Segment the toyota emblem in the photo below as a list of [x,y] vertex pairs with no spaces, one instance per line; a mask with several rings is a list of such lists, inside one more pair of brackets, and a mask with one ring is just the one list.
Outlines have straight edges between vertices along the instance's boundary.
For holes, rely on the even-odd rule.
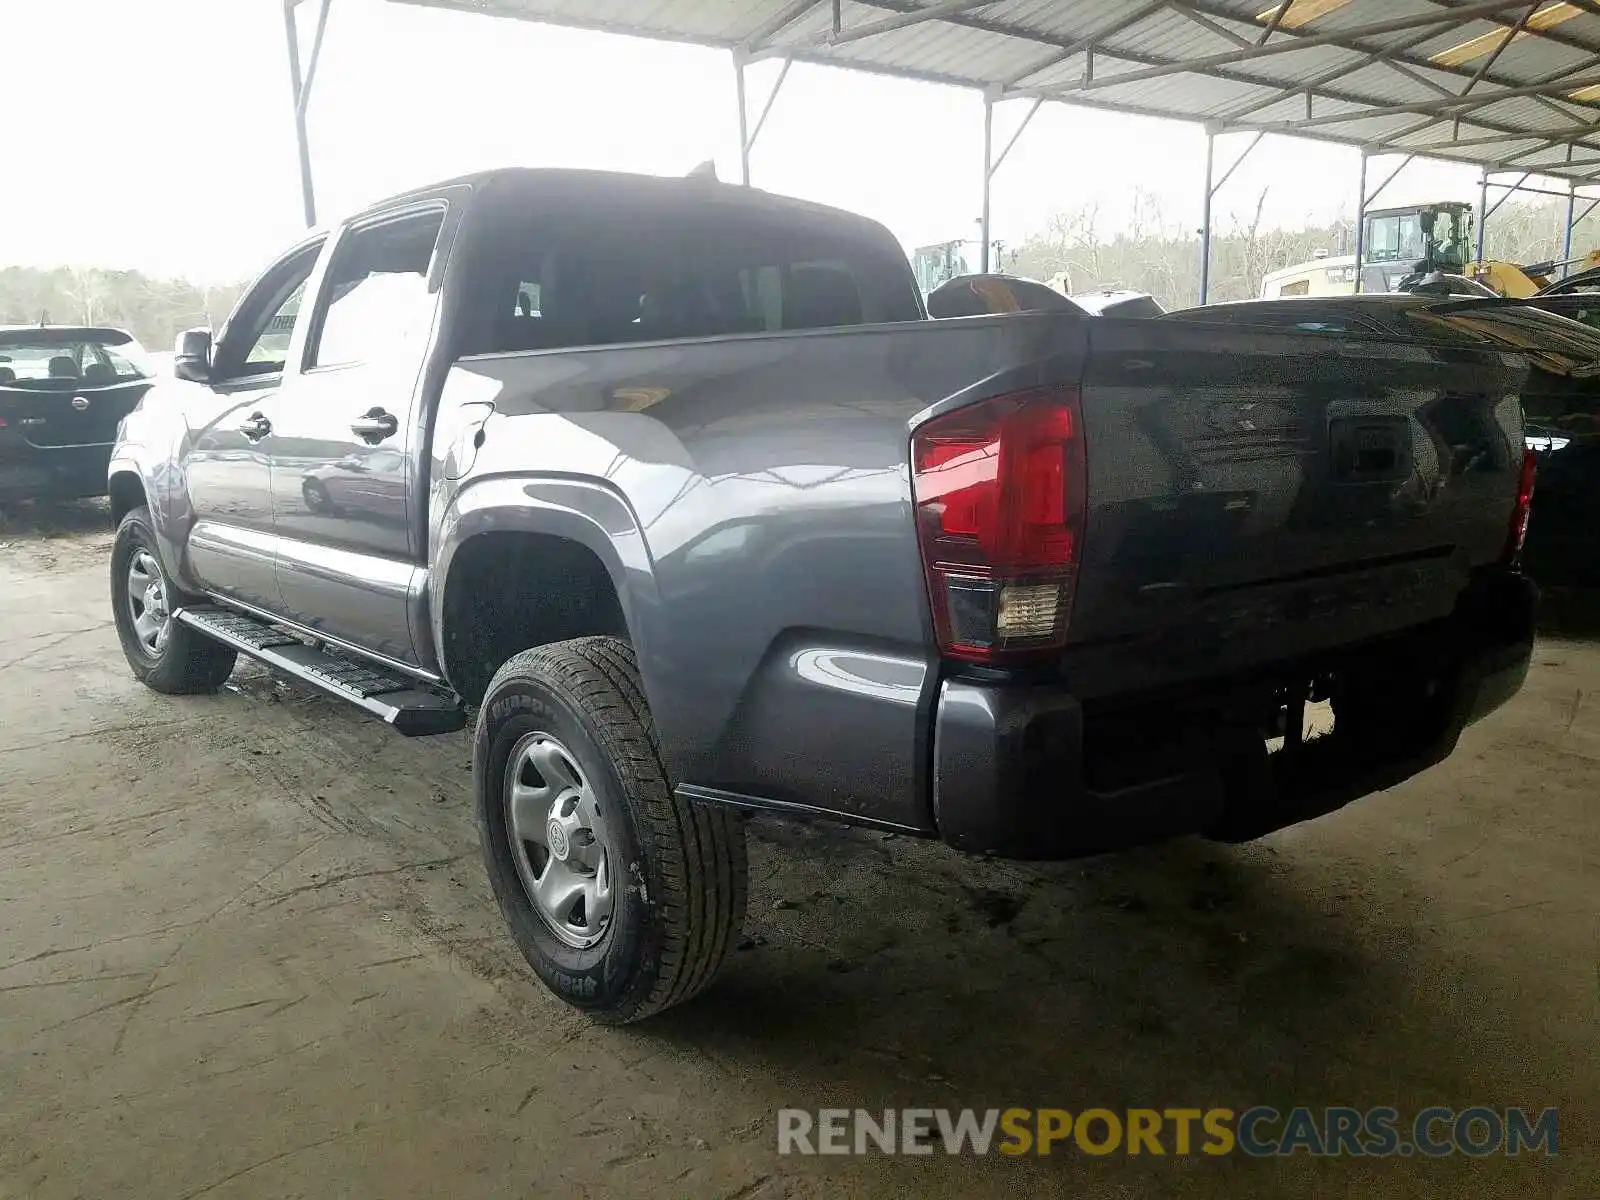
[[90,406],[90,402],[85,396],[74,396],[71,402],[71,407],[75,410],[81,412],[87,410]]

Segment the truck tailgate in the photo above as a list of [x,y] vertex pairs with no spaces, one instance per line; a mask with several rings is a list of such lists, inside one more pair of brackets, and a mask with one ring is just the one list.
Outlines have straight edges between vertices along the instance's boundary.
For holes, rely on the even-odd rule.
[[[1521,463],[1520,362],[1495,353],[1192,322],[1103,319],[1092,323],[1082,399],[1087,443],[1089,508],[1071,629],[1080,688],[1125,687],[1294,656],[1371,637],[1448,614],[1472,567],[1496,560],[1504,545]],[[1097,679],[1095,645],[1118,648],[1119,679]]]

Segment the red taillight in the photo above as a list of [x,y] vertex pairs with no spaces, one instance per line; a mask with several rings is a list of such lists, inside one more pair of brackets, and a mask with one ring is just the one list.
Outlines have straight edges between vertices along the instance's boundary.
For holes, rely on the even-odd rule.
[[1514,563],[1518,560],[1525,541],[1529,523],[1536,472],[1536,456],[1532,450],[1525,449],[1503,559],[1506,563]]
[[912,473],[918,532],[938,641],[944,654],[976,662],[996,662],[1064,645],[1080,552],[1085,500],[1085,450],[1077,390],[1040,388],[999,397],[930,420],[915,431],[912,441]]

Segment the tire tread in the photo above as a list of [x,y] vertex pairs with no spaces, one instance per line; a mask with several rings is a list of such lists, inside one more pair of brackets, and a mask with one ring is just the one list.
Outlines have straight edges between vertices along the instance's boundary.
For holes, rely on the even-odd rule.
[[640,680],[633,646],[618,637],[594,636],[541,646],[519,653],[503,665],[488,689],[491,695],[510,676],[532,676],[558,685],[577,703],[632,798],[638,837],[657,866],[661,895],[655,898],[663,931],[659,968],[648,990],[619,1011],[595,1011],[596,1019],[617,1023],[636,1021],[694,997],[711,983],[733,945],[745,911],[748,889],[748,861],[742,821],[731,810],[675,797],[661,756],[657,731]]
[[[174,622],[162,653],[153,660],[131,648],[123,614],[125,601],[127,545],[146,549],[159,560],[147,506],[138,506],[124,515],[118,526],[111,556],[111,593],[115,623],[130,666],[138,680],[158,693],[173,695],[211,694],[232,674],[238,653],[189,626]],[[201,600],[180,591],[171,577],[166,578],[169,607],[175,608]]]

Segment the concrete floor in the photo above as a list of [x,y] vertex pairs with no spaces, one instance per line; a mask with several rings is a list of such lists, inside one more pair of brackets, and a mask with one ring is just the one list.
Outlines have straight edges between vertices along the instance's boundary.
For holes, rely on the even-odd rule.
[[[1599,1194],[1594,1117],[1600,1105],[1600,819],[1600,646],[1572,638],[1546,640],[1525,694],[1467,737],[1451,762],[1395,791],[1246,848],[1187,841],[1130,855],[1043,867],[969,862],[937,846],[820,828],[755,827],[749,947],[710,996],[655,1023],[619,1031],[589,1026],[536,987],[500,926],[480,867],[467,799],[468,737],[407,741],[333,702],[305,695],[245,666],[217,697],[168,700],[132,683],[108,619],[106,511],[87,504],[0,524],[0,1147],[0,1197],[654,1196],[673,1197],[991,1196],[1592,1196]],[[1480,1160],[1041,1159],[779,1159],[773,1151],[779,1107],[1254,1105],[1559,1105],[1562,1157]]]

